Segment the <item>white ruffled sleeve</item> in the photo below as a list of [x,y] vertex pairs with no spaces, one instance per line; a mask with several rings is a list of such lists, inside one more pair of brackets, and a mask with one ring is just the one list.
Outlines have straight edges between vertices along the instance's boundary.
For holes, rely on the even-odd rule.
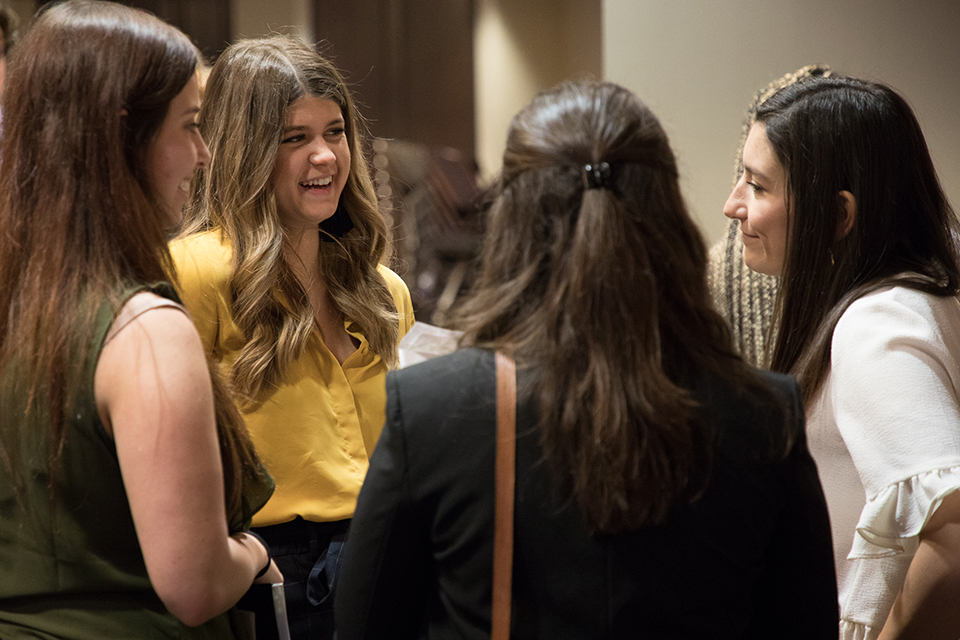
[[860,515],[849,559],[913,554],[918,545],[918,535],[945,496],[960,488],[960,304],[955,298],[940,298],[899,287],[867,295],[851,305],[836,327],[832,346],[831,395],[837,426],[863,484],[867,502]]
[[912,554],[917,550],[919,533],[946,495],[960,488],[960,465],[946,469],[939,469],[916,475],[888,486],[866,503],[857,526],[858,535],[855,539],[849,558],[886,556],[901,553]]

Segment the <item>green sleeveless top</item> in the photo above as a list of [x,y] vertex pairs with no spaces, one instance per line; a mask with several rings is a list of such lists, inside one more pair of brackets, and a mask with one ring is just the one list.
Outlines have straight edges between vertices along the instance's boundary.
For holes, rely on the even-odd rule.
[[[7,461],[0,459],[0,638],[48,638],[86,640],[113,638],[234,638],[226,613],[198,627],[188,627],[167,611],[149,581],[133,523],[112,437],[106,432],[100,420],[94,398],[94,370],[110,326],[119,308],[106,302],[100,307],[90,354],[82,364],[83,376],[75,406],[65,425],[66,437],[51,496],[48,469],[49,428],[39,410],[24,420],[24,398],[14,372],[7,371],[0,393],[0,429],[8,452],[13,452],[16,477],[11,477]],[[243,512],[231,515],[231,533],[249,527],[250,517],[266,502],[273,490],[273,482],[264,471],[256,478],[245,478]],[[145,289],[180,303],[170,284],[130,287],[119,296],[122,302]]]

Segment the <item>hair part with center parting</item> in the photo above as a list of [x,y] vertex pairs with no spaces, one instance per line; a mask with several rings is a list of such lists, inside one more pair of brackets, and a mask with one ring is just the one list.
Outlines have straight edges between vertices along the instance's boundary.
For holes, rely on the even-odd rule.
[[[681,198],[675,158],[658,120],[632,92],[610,82],[566,83],[537,97],[514,117],[509,130],[501,180],[494,188],[479,277],[473,293],[460,309],[458,324],[465,332],[465,343],[510,351],[529,381],[520,392],[536,396],[542,446],[566,493],[577,502],[590,528],[614,533],[663,520],[676,503],[697,497],[710,476],[711,444],[709,429],[688,384],[705,370],[728,381],[734,391],[760,385],[756,376],[733,351],[728,329],[711,304],[706,282],[707,249]],[[606,163],[611,169],[598,188],[588,188],[583,168]]]
[[[786,174],[789,229],[785,259],[775,315],[776,335],[770,364],[773,370],[797,375],[807,402],[811,401],[829,371],[833,329],[851,302],[881,287],[899,285],[941,296],[957,295],[960,285],[957,244],[960,234],[954,213],[942,190],[919,123],[905,99],[886,85],[843,77],[805,79],[778,92],[757,108],[756,116]],[[852,228],[845,234],[837,233],[845,213],[840,191],[850,192],[857,206]]]
[[[377,268],[389,253],[388,231],[378,205],[364,150],[364,124],[347,86],[339,71],[310,45],[294,37],[278,36],[240,41],[222,53],[208,78],[199,119],[201,131],[210,146],[211,160],[206,175],[196,182],[181,236],[217,228],[231,244],[233,261],[229,286],[235,321],[247,339],[233,367],[233,384],[242,401],[253,401],[262,389],[271,387],[303,352],[316,323],[305,290],[283,258],[284,234],[270,182],[288,108],[300,97],[309,96],[332,100],[341,108],[352,161],[341,201],[355,228],[331,242],[320,242],[320,276],[343,315],[361,327],[372,349],[390,366],[397,364],[398,314],[386,283]],[[287,305],[274,294],[278,286]]]

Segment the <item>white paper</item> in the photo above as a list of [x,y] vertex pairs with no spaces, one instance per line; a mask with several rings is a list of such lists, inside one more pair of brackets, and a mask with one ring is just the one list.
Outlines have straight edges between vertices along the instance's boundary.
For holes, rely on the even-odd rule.
[[451,353],[457,349],[462,332],[445,329],[422,322],[415,322],[411,329],[401,341],[399,345],[399,352],[400,368],[402,368],[428,360],[435,357]]

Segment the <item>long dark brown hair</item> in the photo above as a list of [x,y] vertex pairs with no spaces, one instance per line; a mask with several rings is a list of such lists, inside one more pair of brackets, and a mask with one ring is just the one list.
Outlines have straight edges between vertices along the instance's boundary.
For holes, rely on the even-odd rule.
[[[477,287],[461,309],[457,325],[465,331],[466,344],[511,350],[520,366],[534,376],[544,453],[581,509],[589,526],[601,531],[620,531],[662,520],[679,500],[695,497],[709,477],[711,445],[688,382],[707,371],[726,379],[735,391],[757,383],[756,374],[733,352],[727,327],[711,305],[706,282],[707,253],[700,234],[688,214],[679,189],[676,161],[659,121],[633,93],[612,83],[586,81],[564,84],[536,98],[515,116],[510,126],[501,179],[493,195]],[[586,165],[598,168],[602,188],[588,188]]]
[[[940,296],[956,295],[960,289],[957,243],[960,238],[956,218],[942,190],[918,121],[904,98],[885,85],[848,78],[809,78],[781,90],[757,108],[756,116],[787,176],[789,234],[776,313],[777,337],[772,351],[771,369],[797,375],[807,401],[811,401],[829,371],[833,330],[841,315],[853,301],[874,290],[891,285],[903,286]],[[851,231],[838,240],[837,231],[843,212],[839,192],[848,190],[856,201],[856,215]]]
[[[106,299],[120,307],[119,290],[134,284],[164,281],[173,272],[166,244],[165,214],[149,184],[144,159],[170,104],[196,72],[200,54],[184,34],[147,13],[109,2],[74,0],[47,9],[11,55],[3,96],[3,130],[0,162],[0,309],[0,371],[8,375],[17,366],[17,379],[25,379],[26,410],[48,416],[51,431],[50,466],[52,479],[68,435],[69,416],[81,384],[82,366],[90,354],[97,313]],[[256,459],[242,422],[214,375],[228,512],[239,506],[241,475]],[[5,441],[1,446],[8,465],[15,466],[11,447]]]
[[[352,163],[340,203],[355,227],[334,241],[320,243],[320,276],[338,307],[347,318],[361,326],[373,350],[389,365],[397,364],[398,316],[395,304],[378,266],[389,250],[388,234],[370,175],[364,144],[364,123],[344,79],[333,64],[318,54],[314,47],[294,37],[278,36],[237,42],[219,57],[208,79],[199,119],[201,131],[211,147],[211,161],[206,174],[197,181],[180,236],[217,228],[231,243],[233,262],[229,285],[234,319],[247,338],[232,369],[233,383],[242,400],[253,401],[263,388],[271,388],[303,351],[315,326],[314,314],[303,288],[282,256],[284,237],[270,181],[288,107],[305,95],[332,100],[341,108]],[[290,305],[286,305],[274,294],[277,287]]]

